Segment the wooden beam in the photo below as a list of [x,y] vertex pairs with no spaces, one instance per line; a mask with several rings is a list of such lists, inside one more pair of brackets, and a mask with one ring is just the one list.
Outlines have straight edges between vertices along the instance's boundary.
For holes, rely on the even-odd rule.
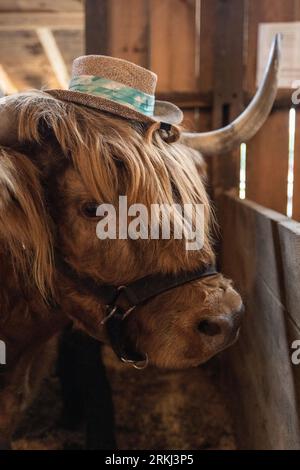
[[69,29],[83,29],[84,23],[84,16],[83,12],[77,12],[75,12],[1,12],[0,17],[0,30],[31,30],[43,27],[49,28],[54,30]]
[[64,60],[62,56],[59,48],[52,32],[49,28],[38,28],[36,31],[38,37],[41,43],[45,53],[51,65],[55,75],[59,83],[62,88],[68,88],[69,80],[70,79]]
[[0,86],[1,92],[5,95],[14,93],[18,92],[18,90],[15,86],[10,78],[2,65],[0,63]]
[[194,1],[168,0],[154,0],[149,2],[150,6],[149,12],[150,16],[149,34],[150,44],[149,53],[150,59],[150,68],[158,74],[157,92],[191,92],[199,88],[196,69],[196,40],[197,36],[195,20],[196,14],[195,8],[196,4]]
[[[109,35],[110,55],[127,60],[144,67],[150,68],[150,59],[149,55],[150,51],[149,25],[150,21],[150,7],[149,0],[126,0],[126,2],[121,2],[118,0],[109,0],[109,20],[110,24],[109,31]],[[152,9],[153,7],[152,3],[150,1]]]
[[212,93],[205,93],[207,94],[196,92],[157,92],[156,95],[156,99],[164,101],[169,101],[184,109],[212,109]]
[[75,58],[81,56],[85,53],[84,44],[84,29],[80,30],[62,30],[53,32],[54,37],[66,65],[68,72],[71,72],[72,64]]
[[[228,124],[243,110],[243,75],[244,27],[245,5],[244,0],[233,0],[229,1],[217,0],[215,7],[215,15],[214,22],[215,26],[214,37],[215,46],[214,51],[214,89],[213,128],[216,129],[224,126]],[[239,175],[239,152],[236,150],[225,156],[216,156],[211,159],[211,169],[212,187],[213,196],[216,197],[224,191],[238,187]]]
[[62,11],[66,12],[68,11],[72,12],[77,11],[83,11],[83,0],[0,0],[0,11],[6,11],[10,12],[15,11],[44,11],[57,12]]
[[108,55],[109,53],[109,0],[86,0],[85,5],[85,46],[86,54],[95,54]]
[[0,31],[0,51],[1,63],[14,85],[20,92],[29,89],[39,89],[43,87],[50,88],[59,88],[60,86],[49,62],[45,54],[41,44],[36,34],[35,30],[30,31]]

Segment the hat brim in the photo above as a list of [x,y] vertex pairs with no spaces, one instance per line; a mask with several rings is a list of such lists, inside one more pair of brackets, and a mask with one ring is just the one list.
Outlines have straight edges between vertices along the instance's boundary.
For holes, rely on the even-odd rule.
[[124,118],[136,120],[140,122],[152,123],[157,122],[163,122],[174,125],[182,123],[183,118],[183,113],[177,106],[169,102],[156,100],[153,116],[148,116],[138,112],[138,111],[120,103],[102,97],[75,91],[56,89],[48,89],[43,91],[58,99],[64,101],[71,102],[96,109],[106,111]]

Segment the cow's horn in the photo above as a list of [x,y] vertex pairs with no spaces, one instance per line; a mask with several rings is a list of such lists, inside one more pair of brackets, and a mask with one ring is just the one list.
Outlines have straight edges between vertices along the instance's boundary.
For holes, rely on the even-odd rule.
[[241,115],[236,118],[232,123],[223,128],[214,131],[202,133],[189,133],[183,132],[181,138],[181,142],[200,151],[205,155],[209,155],[225,153],[229,151],[233,148],[247,141],[253,137],[262,126],[266,120],[271,110],[276,97],[278,81],[278,73],[280,57],[280,49],[281,35],[277,34],[274,39],[271,50],[268,65],[262,82],[251,102]]

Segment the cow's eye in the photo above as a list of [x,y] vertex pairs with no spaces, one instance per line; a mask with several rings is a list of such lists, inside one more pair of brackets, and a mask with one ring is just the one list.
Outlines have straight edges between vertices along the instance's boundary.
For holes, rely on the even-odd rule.
[[85,202],[81,207],[81,213],[87,218],[96,218],[97,216],[97,209],[99,205],[98,203],[94,202]]

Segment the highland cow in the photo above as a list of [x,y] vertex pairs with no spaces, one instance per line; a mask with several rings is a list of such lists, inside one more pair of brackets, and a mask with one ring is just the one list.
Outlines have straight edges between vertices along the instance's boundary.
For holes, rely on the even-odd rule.
[[[0,310],[0,339],[5,343],[7,363],[1,368],[0,421],[0,440],[3,447],[8,446],[21,414],[33,398],[55,355],[57,337],[69,323],[100,341],[111,343],[111,338],[106,324],[107,306],[93,291],[94,286],[124,286],[150,275],[163,284],[172,277],[181,280],[138,305],[123,321],[122,341],[135,356],[144,355],[150,363],[159,367],[176,368],[196,367],[234,342],[238,334],[243,303],[229,280],[218,273],[204,270],[215,263],[211,237],[212,213],[201,173],[203,169],[201,157],[183,145],[188,143],[207,154],[225,150],[251,137],[266,119],[275,97],[278,50],[275,46],[265,80],[249,108],[229,128],[205,134],[182,134],[182,143],[175,141],[181,134],[175,125],[175,136],[169,136],[169,128],[163,128],[157,123],[144,123],[105,111],[63,100],[46,92],[35,91],[16,95],[3,99],[0,104]],[[201,250],[187,251],[183,239],[132,239],[99,240],[96,235],[98,205],[104,202],[117,206],[119,195],[126,195],[130,204],[139,203],[148,208],[153,204],[202,204],[204,208],[204,242]],[[202,268],[204,275],[182,281],[184,273],[191,273]],[[129,310],[124,297],[115,308]]]

